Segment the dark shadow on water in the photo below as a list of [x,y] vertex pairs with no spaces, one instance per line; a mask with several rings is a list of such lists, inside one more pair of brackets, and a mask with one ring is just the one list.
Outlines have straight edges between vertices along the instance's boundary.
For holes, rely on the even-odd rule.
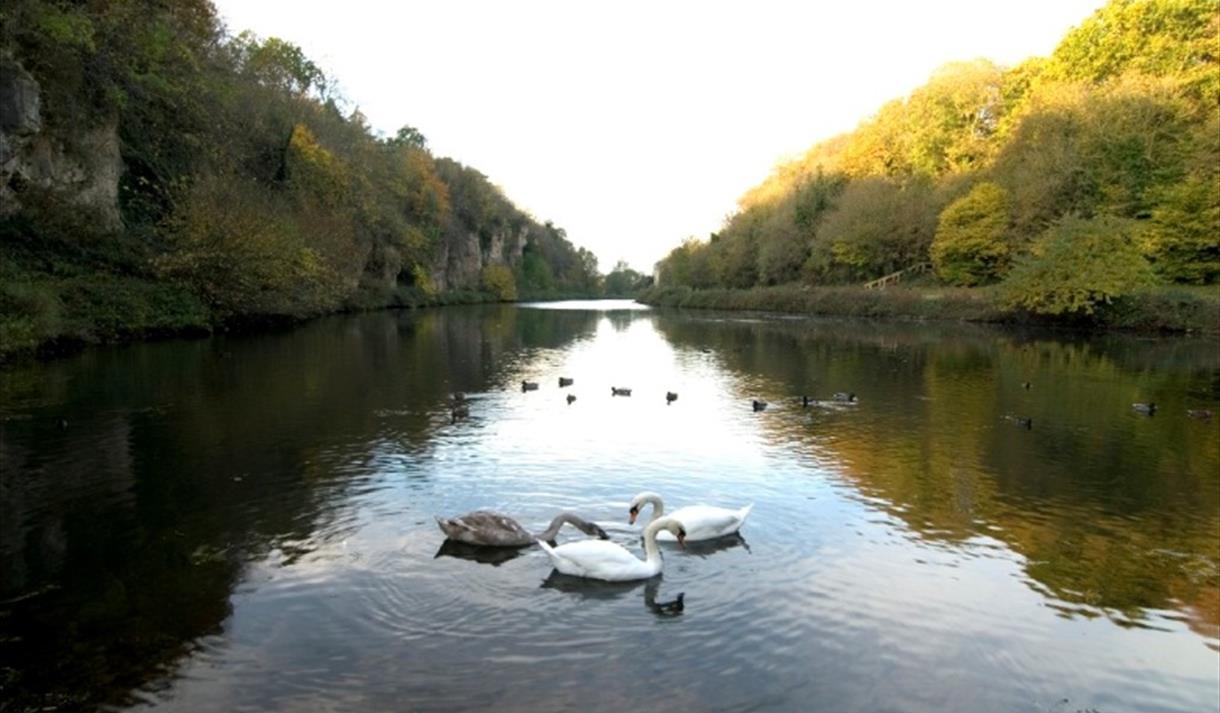
[[648,579],[623,582],[612,582],[568,575],[553,569],[550,574],[541,584],[540,588],[561,591],[578,597],[589,602],[617,600],[642,587],[645,607],[654,614],[661,617],[672,617],[682,614],[685,608],[684,592],[676,594],[671,600],[657,601],[663,574],[659,574]]
[[[712,539],[692,542],[687,541],[683,550],[686,554],[701,557],[706,557],[715,553],[740,547],[750,554],[750,547],[743,536],[739,532]],[[664,545],[671,545],[675,543],[660,543]]]
[[472,545],[455,541],[451,539],[446,539],[434,555],[434,559],[444,556],[467,560],[483,564],[489,564],[493,566],[499,566],[522,555],[525,549],[533,545],[517,547],[499,547]]

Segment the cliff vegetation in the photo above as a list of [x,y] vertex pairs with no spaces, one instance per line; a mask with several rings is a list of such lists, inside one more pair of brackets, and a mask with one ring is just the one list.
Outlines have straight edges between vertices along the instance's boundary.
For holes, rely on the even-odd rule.
[[378,135],[357,110],[346,109],[333,80],[297,47],[280,39],[227,33],[209,0],[75,2],[11,0],[0,11],[0,355],[141,335],[293,319],[350,309],[593,294],[601,288],[595,256],[572,245],[563,229],[519,210],[488,178],[474,168],[432,153],[422,132],[406,125],[393,136]]

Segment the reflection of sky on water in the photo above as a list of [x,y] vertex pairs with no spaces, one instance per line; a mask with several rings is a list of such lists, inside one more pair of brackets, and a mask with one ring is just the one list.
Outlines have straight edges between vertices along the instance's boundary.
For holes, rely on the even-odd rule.
[[[1181,600],[1113,611],[1101,593],[1072,594],[1065,586],[1090,584],[1069,560],[1057,561],[1048,584],[1029,550],[1073,521],[1093,523],[1089,542],[1182,550],[1190,544],[1149,540],[1142,511],[1108,512],[1089,499],[1094,490],[1065,489],[1070,467],[1096,468],[1088,453],[1108,432],[1075,435],[1076,411],[1028,434],[1005,427],[994,410],[1026,404],[999,385],[976,348],[902,333],[804,340],[802,329],[760,320],[688,320],[657,312],[603,311],[572,322],[568,340],[549,320],[567,316],[554,304],[529,316],[459,310],[400,317],[373,314],[344,323],[348,341],[328,342],[341,363],[298,378],[318,413],[305,408],[266,429],[233,411],[243,428],[209,434],[196,459],[235,454],[195,469],[224,469],[221,485],[249,499],[205,505],[235,511],[225,537],[240,539],[245,516],[270,534],[255,547],[238,540],[197,549],[198,559],[240,552],[246,559],[222,629],[208,633],[151,701],[171,710],[378,708],[547,710],[647,708],[649,699],[621,682],[646,678],[692,710],[762,707],[801,711],[813,699],[825,710],[1204,710],[1220,692],[1216,639]],[[615,541],[638,552],[638,529],[626,526],[626,501],[642,489],[659,490],[670,508],[700,502],[734,507],[755,502],[742,545],[701,554],[668,548],[658,599],[687,594],[682,616],[664,620],[647,608],[641,587],[585,591],[548,583],[550,565],[535,547],[494,565],[437,554],[443,539],[431,516],[487,507],[506,512],[537,532],[562,508],[604,523]],[[1148,389],[1141,374],[1107,365],[1101,376],[1053,371],[1037,379],[1110,397],[1106,383],[1126,393]],[[797,395],[859,390],[861,405],[800,408]],[[103,433],[123,440],[121,466],[147,460],[147,440],[111,425]],[[1145,505],[1154,514],[1208,492],[1206,483]],[[447,396],[458,389],[470,394],[471,418],[450,423]],[[393,372],[365,366],[359,357],[371,334],[379,335],[377,364],[394,364]],[[1017,385],[1026,370],[1001,351],[997,369]],[[1054,470],[1055,482],[1004,455],[1013,450]],[[1182,462],[1214,462],[1213,446],[1205,441]],[[1138,432],[1135,456],[1148,458],[1155,433]],[[1058,450],[1025,454],[1037,437],[1065,444]],[[310,504],[280,517],[287,493]],[[1175,429],[1177,424],[1117,420],[1113,423]],[[264,348],[282,370],[289,350]],[[437,345],[458,365],[442,374]],[[764,414],[750,411],[753,396],[772,402]],[[1186,553],[1206,565],[1215,554],[1205,549]],[[632,387],[632,397],[611,397],[609,386]],[[339,382],[361,367],[359,389]],[[239,409],[275,409],[242,397]],[[522,393],[521,380],[539,381],[540,390]],[[114,479],[98,495],[128,487]],[[996,389],[998,406],[978,394]],[[335,407],[337,392],[356,397]],[[182,412],[157,417],[172,425]]]

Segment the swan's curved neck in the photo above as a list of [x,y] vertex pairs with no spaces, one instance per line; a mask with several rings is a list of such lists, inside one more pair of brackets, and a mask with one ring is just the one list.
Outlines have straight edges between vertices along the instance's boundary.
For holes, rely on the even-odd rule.
[[582,530],[587,531],[588,523],[580,518],[570,513],[565,512],[558,515],[553,519],[548,528],[535,536],[535,539],[539,539],[548,542],[553,541],[564,524],[570,524]]
[[659,564],[661,560],[661,556],[659,548],[657,544],[657,536],[663,523],[659,522],[654,518],[645,529],[643,534],[644,538],[645,561],[650,564]]
[[653,509],[648,524],[650,525],[662,517],[664,513],[664,505],[661,497],[654,493],[648,493],[643,498],[641,502],[641,507],[645,504],[653,504]]

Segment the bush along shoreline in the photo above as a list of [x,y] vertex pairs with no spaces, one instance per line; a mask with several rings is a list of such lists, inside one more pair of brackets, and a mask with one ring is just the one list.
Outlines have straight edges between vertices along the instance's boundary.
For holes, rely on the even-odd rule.
[[1004,307],[1002,292],[994,288],[964,288],[929,286],[897,286],[870,290],[860,286],[811,286],[794,284],[746,289],[693,289],[686,286],[649,288],[636,298],[646,305],[669,308],[738,311],[876,319],[973,322],[1012,325],[1037,325],[1078,330],[1109,330],[1147,333],[1220,335],[1220,285],[1208,288],[1149,287],[1097,305],[1090,315],[1071,313],[1052,315],[1034,313],[1026,309]]

